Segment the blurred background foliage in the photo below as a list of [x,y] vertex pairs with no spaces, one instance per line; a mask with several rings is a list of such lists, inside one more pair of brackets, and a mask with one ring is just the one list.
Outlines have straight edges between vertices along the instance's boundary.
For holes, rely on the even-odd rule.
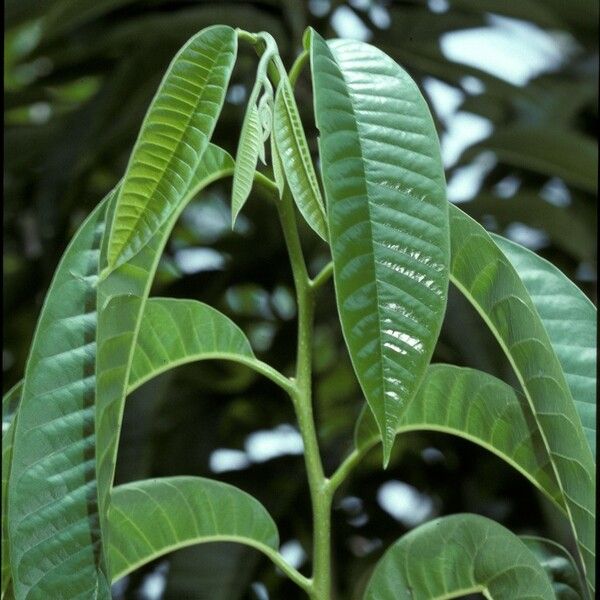
[[[288,66],[300,49],[302,32],[309,24],[326,37],[354,37],[376,45],[397,60],[419,84],[430,104],[440,134],[450,198],[485,226],[530,247],[562,269],[595,301],[598,86],[598,2],[594,0],[353,0],[209,1],[177,0],[5,0],[4,314],[3,367],[5,391],[21,377],[37,315],[58,260],[79,223],[121,176],[147,106],[173,54],[195,32],[214,23],[272,32]],[[210,476],[238,485],[260,499],[279,523],[284,555],[305,572],[310,568],[310,509],[301,456],[302,448],[289,404],[277,388],[241,367],[223,363],[203,363],[181,368],[146,385],[127,401],[119,458],[117,482],[153,476],[187,474]],[[470,511],[489,516],[517,531],[546,535],[568,544],[561,519],[521,476],[492,455],[468,442],[433,433],[418,433],[399,438],[390,468],[382,473],[376,449],[338,496],[334,512],[334,562],[340,598],[359,599],[373,564],[392,541],[417,524],[438,515]],[[152,294],[198,298],[219,308],[243,327],[260,357],[289,373],[295,349],[295,304],[287,258],[273,207],[253,196],[233,232],[229,229],[229,183],[211,187],[191,204],[178,223],[160,267]],[[186,549],[148,566],[115,586],[115,598],[220,600],[298,598],[302,595],[254,551],[225,544]],[[315,349],[316,407],[326,468],[330,471],[350,448],[353,424],[362,402],[336,319],[331,283],[319,300]],[[433,361],[480,367],[512,383],[514,379],[506,360],[474,311],[455,292],[450,295],[447,317]],[[257,58],[243,45],[214,140],[234,154],[248,88],[252,85]],[[297,84],[298,102],[316,154],[309,76],[305,72]],[[329,259],[326,248],[304,225],[301,233],[313,274]]]

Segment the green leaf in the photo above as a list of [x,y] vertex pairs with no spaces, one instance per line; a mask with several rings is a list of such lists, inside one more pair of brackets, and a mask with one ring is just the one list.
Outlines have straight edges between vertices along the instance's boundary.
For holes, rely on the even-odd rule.
[[485,149],[493,151],[501,163],[522,169],[524,168],[551,177],[560,177],[567,183],[594,194],[597,189],[597,174],[598,150],[595,140],[572,130],[543,126],[517,125],[495,131],[491,136],[467,149],[460,158],[460,164],[468,162]]
[[227,317],[214,308],[194,300],[163,298],[151,298],[146,303],[135,348],[129,379],[129,392],[160,373],[179,365],[199,360],[212,359],[221,359],[234,360],[248,364],[256,360],[248,340],[242,330]]
[[451,205],[450,215],[451,229],[451,279],[479,313],[495,336],[510,362],[522,387],[540,431],[559,486],[563,494],[567,511],[583,562],[590,587],[594,588],[595,526],[595,492],[594,459],[562,370],[547,333],[526,288],[512,265],[487,232],[478,224],[455,206]]
[[522,535],[520,538],[536,557],[541,566],[545,569],[552,583],[557,600],[578,600],[589,597],[584,583],[581,579],[579,571],[573,558],[565,548],[554,541],[539,537]]
[[20,399],[22,388],[22,382],[19,382],[8,391],[4,396],[2,400],[2,478],[1,499],[2,503],[1,524],[2,533],[1,556],[1,596],[2,600],[8,592],[11,577],[9,551],[9,544],[7,524],[7,501],[8,483],[12,459],[12,451],[14,432],[14,419]]
[[96,474],[98,482],[98,499],[103,541],[109,540],[110,532],[107,521],[107,512],[110,501],[109,496],[113,481],[117,448],[130,369],[144,307],[158,262],[173,226],[181,211],[198,191],[217,179],[233,173],[233,160],[226,152],[210,144],[190,185],[169,218],[151,239],[133,258],[110,273],[97,287],[97,310],[96,395]]
[[222,106],[237,52],[237,35],[229,26],[214,26],[202,30],[188,41],[174,58],[166,73],[147,113],[131,156],[116,202],[115,212],[110,231],[107,256],[108,268],[113,270],[135,255],[170,218],[197,174],[203,154],[208,144]]
[[[96,588],[95,579],[105,573],[98,574],[96,565],[99,537],[94,468],[94,372],[96,324],[95,301],[99,247],[107,208],[118,191],[116,187],[84,223],[74,237],[58,267],[41,313],[25,375],[15,443],[16,455],[9,485],[9,528],[13,571],[18,570],[27,581],[18,589],[42,589],[44,594],[66,589],[75,598],[79,588]],[[233,172],[233,160],[226,152],[209,144],[185,202],[213,179]],[[36,583],[29,578],[41,572],[52,572]],[[3,404],[3,414],[8,405],[6,395]],[[2,457],[10,463],[10,452]],[[54,498],[54,504],[48,504],[48,498]],[[40,556],[48,557],[48,562],[41,560]],[[43,495],[31,491],[44,490]],[[83,598],[90,597],[85,590]]]
[[275,142],[275,136],[271,134],[270,139],[271,155],[271,159],[274,179],[279,193],[279,197],[282,197],[285,185],[285,181],[284,177],[283,168],[280,155]]
[[[483,447],[500,457],[526,477],[564,512],[564,502],[536,423],[532,420],[526,400],[520,397],[510,385],[486,373],[473,369],[441,364],[430,365],[416,395],[411,401],[396,430],[397,433],[424,430],[438,431],[462,437]],[[365,406],[356,425],[355,441],[356,447],[363,452],[380,442],[380,436],[370,410]]]
[[547,574],[534,555],[520,539],[498,523],[481,516],[470,514],[459,514],[433,520],[408,533],[390,547],[376,566],[364,596],[364,600],[425,600],[453,598],[479,593],[492,600],[522,600],[534,598],[542,600],[554,600],[555,596]]
[[94,422],[95,286],[97,279],[99,250],[107,204],[115,193],[114,189],[85,221],[65,252],[48,291],[38,322],[24,376],[21,400],[15,426],[8,494],[8,518],[12,579],[16,597],[110,598],[109,580],[102,555],[98,522],[94,468]]
[[109,520],[111,532],[109,550],[113,581],[119,579],[145,563],[174,550],[195,544],[220,541],[230,541],[246,544],[270,555],[278,549],[279,539],[276,525],[264,507],[250,495],[228,484],[198,477],[171,477],[136,482],[115,487],[112,492]]
[[326,196],[338,309],[345,339],[358,379],[382,433],[385,464],[388,460],[397,426],[425,371],[438,336],[446,305],[449,255],[448,206],[446,199],[444,175],[437,136],[429,110],[415,83],[397,64],[379,50],[361,42],[338,40],[328,43],[313,31],[311,47],[311,64],[323,179]]
[[513,265],[527,289],[549,337],[553,348],[560,363],[593,454],[595,459],[596,453],[596,347],[597,313],[596,308],[583,292],[556,267],[531,251],[498,235],[492,234],[493,239]]
[[232,227],[234,226],[238,215],[248,198],[251,191],[261,146],[265,147],[262,140],[262,131],[257,108],[252,100],[247,107],[240,136],[236,155],[232,191]]
[[282,76],[276,92],[274,115],[274,134],[276,146],[288,184],[298,208],[312,229],[324,240],[328,240],[326,216],[316,174],[313,165],[293,90],[289,80],[282,72]]

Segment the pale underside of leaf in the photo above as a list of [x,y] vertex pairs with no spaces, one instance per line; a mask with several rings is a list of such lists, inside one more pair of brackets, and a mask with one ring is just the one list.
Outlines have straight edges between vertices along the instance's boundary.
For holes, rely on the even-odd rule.
[[246,493],[228,484],[197,477],[170,477],[131,483],[115,487],[112,492],[109,520],[111,533],[108,552],[111,558],[113,582],[142,565],[164,554],[194,544],[221,541],[232,541],[252,546],[262,551],[278,549],[279,539],[276,525],[264,507],[255,499]]
[[504,238],[491,233],[493,239],[513,265],[527,289],[549,337],[553,348],[560,363],[595,459],[596,451],[596,387],[597,353],[596,345],[597,315],[596,308],[580,289],[553,265],[533,252]]
[[[437,431],[454,435],[467,439],[491,451],[519,471],[527,478],[564,512],[564,502],[542,440],[525,399],[520,397],[511,386],[488,374],[473,369],[441,364],[434,364],[429,366],[424,379],[398,425],[397,433],[425,430]],[[362,452],[380,442],[380,436],[370,410],[365,406],[357,423],[355,438],[356,447]]]
[[229,26],[213,26],[203,30],[191,38],[174,58],[166,73],[147,113],[131,156],[115,206],[107,252],[108,269],[113,270],[133,256],[142,248],[177,209],[181,196],[185,194],[197,172],[201,159],[208,144],[225,98],[225,94],[237,53],[237,34]]
[[265,146],[262,140],[262,132],[257,107],[252,101],[247,108],[240,136],[235,162],[232,189],[232,228],[235,224],[237,217],[250,195],[261,146]]
[[438,336],[446,306],[449,254],[448,210],[443,170],[437,137],[429,110],[416,85],[400,67],[379,50],[359,42],[339,40],[327,44],[314,32],[311,47],[311,65],[315,95],[315,115],[320,134],[321,166],[326,197],[338,308],[344,336],[357,377],[382,433],[385,464],[388,459],[398,423],[425,371]]
[[271,135],[270,137],[271,159],[274,179],[277,187],[280,199],[282,197],[285,184],[285,181],[283,171],[283,167],[281,163],[281,159],[279,152],[277,148],[275,139],[275,135]]
[[107,520],[107,512],[110,501],[109,496],[113,481],[117,447],[120,431],[130,369],[144,307],[158,262],[176,219],[187,204],[202,188],[219,178],[233,173],[233,160],[224,150],[210,144],[189,187],[181,197],[176,208],[168,220],[136,255],[112,272],[98,284],[97,293],[98,325],[96,363],[96,474],[98,482],[98,498],[103,540],[107,540],[110,535]]
[[104,227],[104,215],[109,198],[105,199],[84,223],[65,252],[55,274],[40,315],[26,368],[18,415],[15,426],[8,494],[8,518],[12,579],[16,597],[79,598],[110,598],[110,590],[101,550],[94,471],[94,423],[95,285],[97,279],[100,242]]
[[533,554],[519,538],[499,524],[487,518],[472,514],[459,514],[433,520],[415,529],[404,536],[387,551],[377,565],[366,590],[364,600],[443,600],[479,593],[492,600],[556,600],[548,575]]
[[526,288],[511,264],[486,231],[457,207],[452,204],[450,212],[452,253],[451,268],[451,280],[478,311],[495,336],[510,362],[527,398],[551,461],[557,482],[563,495],[567,511],[582,559],[590,588],[594,588],[595,526],[595,481],[593,456],[559,362],[547,333]]
[[249,362],[255,360],[250,344],[244,333],[227,317],[215,309],[199,301],[167,298],[150,298],[145,305],[132,363],[129,379],[129,392],[151,378],[166,370],[181,364],[207,359],[225,359]]
[[276,140],[276,147],[290,190],[298,208],[312,229],[324,240],[328,239],[326,216],[316,174],[313,165],[301,120],[294,96],[293,90],[288,78],[283,76],[276,91],[273,133]]

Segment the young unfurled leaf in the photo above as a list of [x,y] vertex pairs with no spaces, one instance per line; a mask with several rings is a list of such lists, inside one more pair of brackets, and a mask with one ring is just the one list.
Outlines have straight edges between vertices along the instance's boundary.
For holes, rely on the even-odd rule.
[[314,170],[311,157],[291,85],[286,75],[283,73],[276,92],[274,116],[273,133],[276,139],[276,147],[292,195],[301,213],[314,231],[327,242],[328,237],[326,216],[316,174]]
[[116,202],[107,249],[107,270],[113,270],[137,253],[170,217],[196,174],[202,157],[211,137],[222,106],[237,52],[237,35],[231,27],[219,25],[204,29],[190,39],[174,58],[148,111],[130,159]]
[[280,156],[277,148],[275,136],[271,134],[270,139],[271,159],[274,179],[277,187],[280,199],[282,197],[285,184],[283,169]]
[[264,146],[257,107],[252,100],[248,105],[244,119],[235,160],[235,166],[233,178],[232,193],[232,227],[234,226],[238,215],[248,198],[252,188],[256,168],[260,152],[260,148]]
[[444,173],[434,124],[426,103],[412,79],[389,57],[372,46],[356,41],[338,40],[327,43],[313,31],[311,46],[311,56],[316,120],[320,135],[320,150],[323,179],[326,196],[338,310],[347,347],[360,384],[377,421],[383,439],[384,463],[388,461],[396,429],[425,372],[438,337],[445,310],[448,281],[449,247],[448,204],[446,200]]

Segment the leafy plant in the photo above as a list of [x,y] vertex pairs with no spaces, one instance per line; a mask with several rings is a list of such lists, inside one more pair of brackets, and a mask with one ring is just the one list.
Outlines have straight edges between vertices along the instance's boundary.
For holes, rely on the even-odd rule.
[[[368,44],[343,40],[326,41],[313,30],[305,32],[304,49],[288,74],[272,37],[215,25],[196,33],[172,61],[147,113],[123,179],[82,224],[58,266],[40,315],[22,383],[6,395],[3,404],[3,536],[9,543],[2,556],[2,595],[24,598],[110,598],[110,584],[140,566],[178,548],[216,541],[238,542],[260,550],[313,600],[328,600],[335,591],[331,561],[331,509],[335,493],[372,446],[382,444],[384,467],[389,463],[395,438],[406,431],[434,429],[473,440],[514,466],[554,503],[571,527],[578,555],[575,563],[563,548],[522,539],[488,518],[468,514],[445,517],[421,526],[394,543],[375,568],[364,598],[450,598],[477,591],[491,598],[558,597],[564,589],[587,598],[594,594],[595,384],[594,306],[556,268],[520,246],[489,233],[446,199],[444,174],[433,120],[416,84],[390,57]],[[313,516],[312,574],[306,577],[282,558],[276,523],[258,501],[234,486],[198,477],[164,477],[113,486],[126,395],[155,376],[184,363],[222,358],[245,365],[281,388],[292,401],[302,438]],[[244,332],[218,310],[192,299],[150,298],[150,288],[166,243],[182,210],[206,185],[232,174],[232,222],[256,190],[276,209],[289,254],[298,310],[296,372],[286,375],[257,358]],[[332,474],[325,475],[312,408],[313,316],[324,284],[333,276],[340,323],[352,365],[366,401],[356,427],[354,448]],[[505,353],[520,386],[518,390],[482,371],[430,363],[444,317],[449,281],[473,304]],[[209,141],[221,111],[240,41],[252,45],[260,56],[254,88],[249,98],[235,159]],[[319,134],[321,183],[314,169],[293,91],[297,75],[309,60],[312,78],[315,116]],[[332,261],[312,277],[306,264],[296,222],[296,209],[331,251]],[[547,565],[555,555],[572,569],[567,584]],[[269,140],[273,178],[256,169]]]

